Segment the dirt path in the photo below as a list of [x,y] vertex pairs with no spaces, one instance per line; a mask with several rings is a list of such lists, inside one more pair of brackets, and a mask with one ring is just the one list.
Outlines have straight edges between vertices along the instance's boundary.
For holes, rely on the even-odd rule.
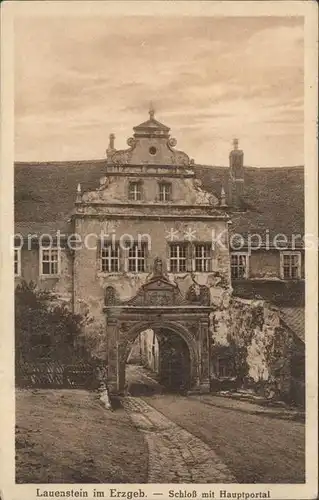
[[214,450],[235,476],[240,483],[303,483],[305,479],[305,427],[304,423],[275,418],[264,415],[251,414],[249,403],[247,412],[244,411],[244,403],[231,400],[230,405],[221,407],[221,398],[210,396],[208,405],[205,397],[196,396],[188,397],[167,394],[153,396],[145,398],[147,402],[169,419],[203,441]]
[[234,477],[212,449],[202,441],[176,424],[156,410],[140,398],[126,397],[122,399],[122,403],[137,428],[144,433],[148,446],[149,454],[148,483],[232,483],[236,482]]

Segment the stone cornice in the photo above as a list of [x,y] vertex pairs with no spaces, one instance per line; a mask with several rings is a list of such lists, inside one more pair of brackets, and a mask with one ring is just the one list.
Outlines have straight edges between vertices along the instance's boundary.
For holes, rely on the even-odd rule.
[[77,213],[72,216],[72,218],[94,218],[99,220],[112,219],[125,219],[130,220],[134,219],[143,220],[152,220],[156,221],[167,220],[187,220],[191,221],[212,220],[228,220],[229,218],[227,214],[215,215],[193,214],[157,214],[149,215],[117,213],[94,214],[86,213]]

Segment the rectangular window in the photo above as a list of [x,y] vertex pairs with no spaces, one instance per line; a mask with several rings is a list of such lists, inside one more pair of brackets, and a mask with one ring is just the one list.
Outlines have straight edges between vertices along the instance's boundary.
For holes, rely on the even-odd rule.
[[301,279],[301,252],[281,252],[281,277],[284,279]]
[[207,272],[211,271],[211,245],[209,244],[195,244],[194,247],[194,257],[195,265],[194,267],[196,272]]
[[146,244],[135,244],[129,248],[128,251],[128,271],[131,272],[145,272],[146,270]]
[[242,253],[235,253],[231,254],[231,275],[232,279],[244,279],[248,278],[248,254]]
[[159,200],[164,202],[171,201],[171,191],[172,193],[171,184],[169,183],[160,183],[159,186]]
[[142,183],[137,181],[138,182],[130,182],[129,185],[129,200],[136,201],[140,201],[142,198]]
[[186,267],[187,255],[187,246],[184,244],[172,244],[169,248],[169,264],[170,272],[175,273],[186,272],[187,266]]
[[218,376],[218,377],[223,378],[232,377],[234,373],[233,372],[233,362],[231,358],[219,358],[217,362],[218,366],[217,370]]
[[119,264],[120,260],[119,253],[119,246],[110,244],[108,245],[102,245],[101,250],[101,271],[104,272],[108,273],[113,272],[118,272],[119,270]]
[[42,248],[40,249],[41,261],[41,274],[47,276],[58,275],[59,273],[59,249],[55,248]]
[[14,276],[17,277],[21,275],[21,249],[14,249]]

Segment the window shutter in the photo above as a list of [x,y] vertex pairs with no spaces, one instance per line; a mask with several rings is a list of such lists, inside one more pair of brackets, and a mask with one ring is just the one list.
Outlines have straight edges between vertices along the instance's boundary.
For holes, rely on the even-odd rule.
[[120,270],[126,272],[128,272],[128,255],[129,249],[125,247],[124,249],[124,247],[120,249]]
[[150,252],[148,244],[145,244],[145,272],[150,273],[152,270],[152,261],[151,252]]
[[168,242],[166,245],[166,258],[167,268],[167,272],[170,272],[170,246]]
[[245,257],[245,263],[246,261],[245,270],[245,278],[247,279],[249,278],[250,270],[249,272],[250,259],[249,261],[250,255],[247,253]]
[[102,272],[102,240],[100,239],[98,240],[97,251],[96,260],[97,264],[97,268],[98,272]]
[[62,259],[61,248],[59,247],[57,247],[57,274],[60,275],[61,273],[62,263]]
[[188,272],[194,272],[195,270],[195,245],[191,243],[189,243],[186,248],[186,253],[187,263],[186,268]]
[[281,251],[280,253],[280,278],[283,279],[284,279],[284,255]]
[[43,250],[40,246],[38,251],[39,265],[39,275],[41,276],[43,273],[42,255],[43,251],[41,250]]
[[[211,252],[211,261],[210,263],[211,267],[211,271],[217,271],[218,269],[218,261],[216,249],[214,245],[210,244]],[[231,253],[229,253],[230,267],[231,265]]]
[[298,252],[298,276],[297,274],[298,279],[301,279],[301,261],[302,263],[301,258],[301,252]]

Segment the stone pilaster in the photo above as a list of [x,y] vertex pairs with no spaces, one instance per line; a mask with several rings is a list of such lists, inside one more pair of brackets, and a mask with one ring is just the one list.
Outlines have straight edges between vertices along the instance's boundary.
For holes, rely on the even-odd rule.
[[210,376],[210,343],[209,328],[208,321],[201,320],[199,326],[200,331],[199,331],[201,351],[200,362],[200,384],[202,390],[209,390],[210,382],[209,380]]
[[108,387],[111,394],[117,394],[120,390],[120,368],[119,351],[118,346],[119,340],[118,338],[119,334],[118,323],[116,319],[112,318],[108,318],[106,326],[107,343],[108,359],[108,368],[107,372],[108,380]]

